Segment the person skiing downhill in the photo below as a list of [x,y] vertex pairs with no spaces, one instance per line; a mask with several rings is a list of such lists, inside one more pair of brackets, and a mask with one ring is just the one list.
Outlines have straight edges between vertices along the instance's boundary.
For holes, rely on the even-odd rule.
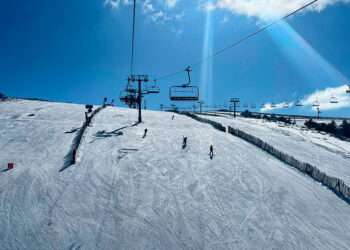
[[148,130],[147,127],[144,131],[143,139],[144,138],[148,135],[147,134]]
[[187,137],[183,137],[183,143],[182,148],[185,149],[187,145]]
[[210,146],[210,151],[209,156],[210,154],[210,159],[213,159],[214,154],[213,151],[213,145]]

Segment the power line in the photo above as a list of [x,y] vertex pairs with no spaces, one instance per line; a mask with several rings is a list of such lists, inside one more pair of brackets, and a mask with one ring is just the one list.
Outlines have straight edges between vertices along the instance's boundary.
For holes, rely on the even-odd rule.
[[132,46],[131,53],[131,57],[130,68],[130,72],[131,76],[133,74],[134,62],[134,49],[135,45],[134,47],[135,41],[135,29],[136,13],[136,0],[134,0],[133,3],[133,17],[132,34],[132,43],[131,48]]
[[[310,2],[297,9],[290,13],[273,22],[270,23],[240,39],[232,44],[225,47],[206,57],[201,59],[190,66],[194,67],[197,66],[201,64],[205,61],[209,59],[217,56],[237,46],[247,40],[261,33],[277,23],[292,16],[310,6],[319,1],[320,0],[314,0]],[[174,76],[178,74],[183,73],[183,70],[179,70],[171,73],[166,74],[157,78],[157,80],[160,80]]]

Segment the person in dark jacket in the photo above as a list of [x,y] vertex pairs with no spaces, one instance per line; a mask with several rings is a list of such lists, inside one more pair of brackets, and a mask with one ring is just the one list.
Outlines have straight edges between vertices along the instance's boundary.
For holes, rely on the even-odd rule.
[[210,159],[213,159],[214,154],[213,151],[213,145],[210,145],[210,151],[209,156],[210,154]]
[[183,143],[182,147],[184,150],[187,146],[187,137],[183,137]]
[[144,138],[148,135],[147,134],[148,130],[147,127],[144,131],[143,139]]

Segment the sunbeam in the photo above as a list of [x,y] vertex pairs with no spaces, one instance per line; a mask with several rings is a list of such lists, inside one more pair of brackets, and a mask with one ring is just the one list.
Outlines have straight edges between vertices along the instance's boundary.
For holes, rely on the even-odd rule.
[[[203,63],[201,69],[201,98],[206,104],[211,105],[213,104],[213,60],[214,59],[210,58]],[[212,1],[208,1],[206,11],[206,20],[204,28],[204,36],[203,45],[202,58],[206,58],[213,53],[213,36],[212,13],[212,9],[209,7]]]
[[275,43],[289,60],[292,65],[297,69],[301,76],[309,82],[309,85],[314,88],[318,88],[333,85],[340,85],[348,82],[347,78],[332,65],[321,55],[285,21],[282,21],[273,28],[268,30],[271,37]]

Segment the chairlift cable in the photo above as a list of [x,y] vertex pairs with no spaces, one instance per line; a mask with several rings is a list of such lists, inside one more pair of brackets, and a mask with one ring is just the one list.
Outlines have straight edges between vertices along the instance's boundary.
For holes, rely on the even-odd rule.
[[135,44],[135,30],[136,14],[136,0],[133,0],[133,16],[132,33],[132,37],[131,54],[130,71],[131,75],[133,75],[134,61],[134,50]]
[[[213,54],[201,59],[193,64],[192,63],[192,68],[201,64],[209,59],[217,56],[239,45],[249,39],[259,34],[281,21],[290,17],[319,1],[320,0],[314,0],[310,2],[297,9],[286,15],[277,20],[266,25],[252,33],[242,38],[230,45],[219,50],[214,53]],[[166,74],[157,78],[157,80],[160,80],[174,76],[183,72],[183,70],[179,70],[172,73]]]

